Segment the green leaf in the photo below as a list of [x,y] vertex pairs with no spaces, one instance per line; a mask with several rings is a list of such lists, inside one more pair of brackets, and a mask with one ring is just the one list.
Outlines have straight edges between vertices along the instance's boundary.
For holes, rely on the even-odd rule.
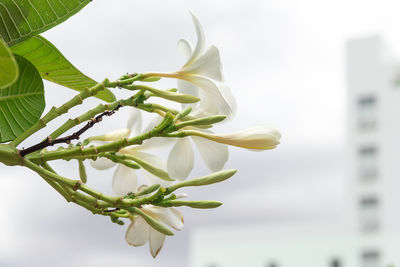
[[61,23],[79,11],[92,0],[0,0],[0,39],[2,39],[10,46],[23,41],[33,36],[43,32]]
[[18,71],[18,66],[16,61],[12,53],[5,43],[0,38],[0,88],[6,87],[10,85],[15,82],[18,77],[19,72]]
[[[86,76],[73,66],[62,54],[57,48],[42,36],[34,36],[28,40],[13,46],[11,48],[14,53],[22,56],[31,61],[38,70],[42,78],[53,82],[77,91],[82,91],[83,89],[92,87],[97,84],[97,82]],[[96,96],[97,97],[108,102],[112,102],[115,101],[115,96],[107,89],[99,92]]]
[[38,71],[36,69],[31,62],[20,56],[16,55],[15,56],[20,71],[20,75],[15,83],[8,87],[0,89],[0,142],[6,142],[14,139],[25,131],[38,121],[45,107],[44,90],[43,82]]

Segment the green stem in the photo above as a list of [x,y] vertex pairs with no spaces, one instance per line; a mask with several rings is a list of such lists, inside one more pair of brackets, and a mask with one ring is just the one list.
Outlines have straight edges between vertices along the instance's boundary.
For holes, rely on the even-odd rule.
[[[56,190],[59,194],[63,196],[66,201],[69,202],[71,201],[71,197],[70,196],[64,187],[57,182],[54,181],[49,178],[49,177],[42,174],[39,174],[46,182]],[[49,171],[50,171],[54,173],[56,172],[45,162],[42,166]]]
[[102,152],[117,152],[122,148],[127,146],[134,145],[142,144],[144,140],[150,139],[150,138],[158,136],[162,136],[161,132],[168,126],[173,119],[172,115],[167,114],[164,119],[159,125],[148,132],[138,136],[130,138],[125,138],[99,146],[92,146],[87,148],[81,147],[77,147],[62,149],[54,151],[38,154],[38,153],[26,155],[26,159],[36,162],[40,162],[68,158],[72,158],[76,156],[91,156],[96,155]]
[[72,187],[73,187],[81,180],[76,181],[60,176],[56,174],[37,165],[28,159],[25,159],[23,165],[34,171],[40,175],[43,175],[50,178],[54,181],[58,182],[58,183]]
[[26,131],[11,142],[10,144],[15,147],[26,139],[33,134],[46,126],[49,122],[63,114],[68,112],[72,107],[82,104],[83,100],[89,97],[94,95],[98,92],[105,89],[109,83],[108,79],[106,79],[102,82],[97,84],[92,88],[86,89],[61,106],[57,108],[53,106],[50,111],[37,122]]
[[70,119],[58,128],[52,133],[50,135],[51,138],[54,139],[58,137],[70,129],[86,121],[88,121],[97,115],[107,110],[111,110],[115,109],[118,105],[127,106],[137,106],[137,99],[145,92],[140,91],[133,96],[126,99],[118,100],[109,104],[100,104],[96,107],[86,112],[80,116],[74,119]]

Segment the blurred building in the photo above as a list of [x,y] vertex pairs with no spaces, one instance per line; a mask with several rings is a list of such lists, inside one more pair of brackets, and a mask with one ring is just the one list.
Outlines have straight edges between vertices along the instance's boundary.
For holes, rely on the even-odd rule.
[[400,264],[400,244],[398,240],[400,229],[400,219],[399,212],[400,195],[398,190],[400,186],[400,95],[399,64],[394,59],[390,51],[378,36],[350,41],[347,48],[348,124],[348,144],[350,188],[350,207],[348,216],[352,228],[361,241],[358,251],[362,267],[385,266],[389,263]]
[[342,217],[334,221],[314,223],[297,223],[262,226],[243,226],[211,228],[199,230],[192,235],[191,267],[359,267],[377,267],[400,266],[400,117],[400,67],[378,36],[350,41],[347,45],[347,81],[348,101],[347,132],[348,140],[347,144],[348,176],[349,180],[347,206]]

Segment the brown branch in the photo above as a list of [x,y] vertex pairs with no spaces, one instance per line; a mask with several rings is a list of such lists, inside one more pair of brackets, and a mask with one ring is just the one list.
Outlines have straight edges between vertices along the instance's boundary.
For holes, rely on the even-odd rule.
[[101,121],[103,116],[110,116],[114,114],[118,109],[122,107],[122,105],[118,103],[118,106],[112,110],[110,111],[106,111],[91,119],[86,125],[76,132],[68,136],[58,138],[53,140],[49,135],[44,141],[43,141],[30,147],[18,151],[21,156],[23,157],[28,154],[41,150],[49,146],[52,146],[56,144],[63,143],[69,144],[72,140],[78,140],[83,133],[89,129],[95,124]]

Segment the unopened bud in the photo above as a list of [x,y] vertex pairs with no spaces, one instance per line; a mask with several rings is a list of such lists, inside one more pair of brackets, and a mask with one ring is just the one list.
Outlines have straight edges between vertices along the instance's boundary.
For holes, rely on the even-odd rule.
[[161,80],[161,77],[151,76],[153,77],[147,77],[141,80],[143,82],[155,82]]
[[195,201],[175,200],[170,200],[168,201],[164,201],[160,203],[160,206],[170,207],[173,206],[175,207],[180,206],[187,206],[192,208],[203,209],[209,209],[216,208],[224,204],[218,201],[211,201],[207,200],[201,201]]
[[79,166],[79,172],[80,180],[84,183],[88,182],[87,181],[87,175],[84,163],[80,160],[78,160]]
[[139,165],[144,169],[154,175],[164,180],[169,181],[174,181],[174,179],[170,178],[170,177],[166,171],[153,165],[148,162],[143,160],[138,157],[131,154],[129,154],[129,148],[125,148],[120,150],[120,152],[116,154],[116,155],[135,162]]
[[157,220],[152,217],[144,212],[140,209],[138,208],[134,208],[134,212],[138,215],[142,217],[150,226],[159,232],[165,235],[170,235],[170,236],[174,235],[173,232],[164,225]]
[[139,192],[135,194],[135,197],[137,197],[149,194],[159,189],[160,187],[160,185],[158,184],[154,184],[150,186],[148,186],[142,190],[139,190]]
[[178,93],[170,91],[164,90],[159,90],[154,88],[148,87],[146,87],[146,90],[149,91],[155,95],[159,97],[180,103],[194,103],[199,101],[200,99],[197,97],[191,95]]
[[225,170],[213,173],[209,175],[202,177],[194,179],[189,180],[175,184],[174,184],[167,188],[167,193],[170,193],[178,189],[183,187],[196,186],[201,186],[208,185],[221,182],[229,178],[235,174],[237,170],[230,169],[232,170]]
[[182,128],[186,126],[190,126],[207,125],[211,125],[222,121],[227,118],[226,117],[225,115],[212,115],[214,116],[210,116],[186,121],[178,124],[175,126],[179,129]]
[[237,132],[228,134],[215,134],[203,132],[195,131],[186,131],[187,135],[193,135],[202,137],[219,143],[251,149],[262,149],[262,150],[275,148],[280,142],[281,134],[276,130],[272,128],[263,126],[257,126]]

